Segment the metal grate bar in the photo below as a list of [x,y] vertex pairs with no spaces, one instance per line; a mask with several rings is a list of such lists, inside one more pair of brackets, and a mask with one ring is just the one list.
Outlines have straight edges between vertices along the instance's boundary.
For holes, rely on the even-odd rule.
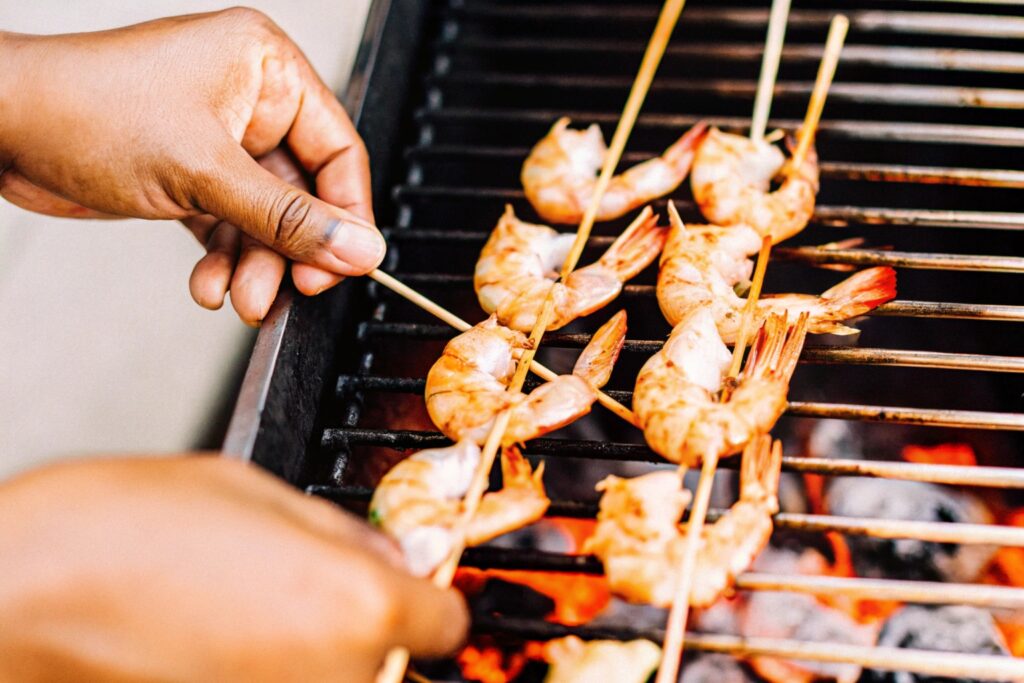
[[[956,466],[885,461],[811,458],[783,456],[783,468],[788,471],[836,476],[863,476],[958,485],[997,488],[1024,488],[1024,476],[1018,468]],[[549,457],[585,458],[597,460],[652,462],[664,464],[664,460],[645,445],[613,442],[557,439],[535,439],[526,446],[525,452],[536,458]],[[443,447],[452,444],[442,433],[427,431],[343,428],[331,428],[324,431],[321,445],[329,450],[358,444],[390,447],[396,449],[417,449]],[[738,459],[725,459],[720,466],[724,469],[738,468]]]
[[[1000,188],[1024,188],[1024,171],[994,169],[952,168],[839,162],[821,162],[819,166],[822,177],[828,179],[851,180],[889,183],[894,182]],[[487,160],[506,159],[521,162],[531,151],[525,147],[498,147],[451,145],[419,145],[406,150],[406,157],[416,159],[430,158],[481,159]],[[636,151],[623,154],[622,161],[627,164],[638,163],[658,155],[661,151]]]
[[[800,362],[861,365],[873,365],[1004,372],[1024,372],[1024,357],[1004,356],[858,347],[805,346]],[[398,337],[437,340],[448,340],[455,336],[456,331],[445,325],[428,325],[413,323],[367,323],[362,334],[377,337]],[[549,333],[542,339],[545,347],[566,348],[583,348],[592,339],[588,334]],[[663,340],[632,339],[625,342],[623,350],[628,352],[655,353],[663,347]]]
[[[864,66],[903,69],[975,71],[997,73],[1024,73],[1024,55],[1010,52],[947,48],[915,47],[901,47],[882,45],[847,45],[843,47],[842,62],[843,66]],[[487,52],[523,52],[531,55],[539,53],[552,52],[559,55],[578,53],[605,55],[615,53],[639,57],[646,45],[635,41],[609,40],[577,40],[562,38],[491,38],[484,40],[469,36],[455,43],[440,41],[434,48],[440,52],[482,51]],[[688,60],[732,61],[758,63],[765,47],[760,43],[670,44],[666,51],[666,57],[682,57]],[[787,63],[816,64],[820,61],[823,50],[818,44],[792,44],[783,47],[783,58]]]
[[[847,11],[851,33],[893,33],[1001,39],[1024,38],[1024,18],[1012,16],[978,15],[931,12],[909,12],[870,10]],[[625,5],[504,4],[476,2],[450,11],[449,16],[458,16],[531,20],[569,19],[577,21],[651,22],[657,17],[656,8]],[[686,12],[687,26],[715,25],[762,30],[768,21],[769,11],[758,9],[726,9],[694,8]],[[790,29],[824,29],[833,15],[830,11],[799,10],[790,12],[787,23]]]
[[[970,680],[1009,680],[1024,677],[1024,659],[1005,656],[965,654],[898,648],[857,646],[828,642],[807,642],[782,639],[686,633],[685,649],[743,656],[761,656],[826,662],[853,663],[866,668],[905,671]],[[572,627],[540,620],[506,617],[478,616],[474,622],[474,631],[518,637],[527,640],[548,640],[573,635],[586,639],[613,639],[623,641],[642,638],[659,643],[663,641],[664,629],[653,628],[580,626]]]
[[[976,145],[1002,147],[1024,147],[1024,128],[917,122],[898,122],[859,120],[830,120],[819,123],[819,138],[826,139],[862,140],[945,145]],[[567,116],[576,121],[614,125],[617,115],[603,111],[579,111],[571,112],[563,110],[452,107],[420,109],[415,116],[422,123],[440,122],[527,123],[549,126],[560,117]],[[670,129],[676,131],[685,130],[702,119],[727,131],[745,133],[749,125],[749,118],[663,114],[644,114],[639,117],[635,129]],[[801,122],[794,119],[774,119],[769,122],[769,128],[797,129]]]
[[[862,249],[838,249],[827,246],[807,246],[803,247],[776,247],[772,253],[772,258],[815,264],[840,264],[864,266],[884,265],[910,269],[1013,273],[1024,273],[1024,257],[933,253]],[[482,246],[489,235],[482,232],[427,229],[419,228],[404,230],[385,228],[383,233],[391,243],[452,243]],[[592,248],[607,248],[614,240],[616,236],[591,236],[587,245]]]
[[[858,518],[796,513],[778,513],[772,517],[774,525],[779,528],[812,532],[837,532],[850,535],[889,539],[912,539],[931,542],[1024,547],[1024,527],[942,522],[924,522],[888,519]],[[334,487],[314,486],[307,489],[308,493],[339,502],[350,503],[369,501],[371,493],[368,489],[353,487]],[[552,501],[547,516],[556,516],[591,519],[596,517],[598,505],[571,501]],[[572,558],[553,562],[544,569],[558,570],[557,562],[565,564],[563,571],[583,571],[582,567],[590,560],[585,556],[555,556]],[[534,559],[522,568],[539,569],[544,558],[539,551],[518,549],[508,557],[520,554],[523,559],[511,559],[512,563]],[[715,521],[723,516],[727,510],[713,509],[708,512],[708,521]]]
[[[828,92],[831,101],[894,106],[965,107],[987,109],[1024,109],[1024,91],[1013,89],[891,83],[845,83],[834,83]],[[481,72],[428,76],[428,84],[442,88],[449,85],[473,88],[491,87],[504,89],[513,88],[533,89],[540,87],[579,90],[628,90],[632,80],[613,76],[521,74]],[[725,98],[751,99],[757,89],[754,81],[718,79],[710,80],[671,78],[660,78],[652,83],[649,91],[698,95],[709,95]],[[806,99],[813,87],[813,82],[777,81],[774,90],[776,99]]]
[[[823,206],[818,205],[812,221],[817,224],[832,227],[846,227],[853,224],[956,228],[1024,230],[1024,213],[887,208],[881,207]],[[467,200],[494,202],[526,200],[523,190],[504,188],[402,185],[393,188],[394,199],[401,201],[415,199]],[[682,213],[697,211],[693,202],[675,200],[676,205]],[[667,200],[652,202],[652,206],[663,207]]]
[[[933,302],[893,300],[876,308],[865,315],[877,316],[1002,321],[1024,321],[1024,306],[978,304],[951,302]],[[404,273],[396,276],[406,284],[419,287],[448,286],[466,286],[473,280],[471,275]],[[622,291],[622,298],[645,297],[649,298],[655,296],[655,287],[651,285],[625,285]]]

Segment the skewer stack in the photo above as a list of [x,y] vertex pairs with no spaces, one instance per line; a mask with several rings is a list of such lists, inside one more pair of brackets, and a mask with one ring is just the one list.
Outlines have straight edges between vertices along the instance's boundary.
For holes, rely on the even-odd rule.
[[[574,269],[586,245],[603,196],[608,187],[685,1],[666,0],[605,158],[594,190],[560,274],[563,282]],[[710,496],[711,484],[718,460],[718,453],[705,454],[688,527],[686,545],[665,637],[657,683],[675,683],[681,661],[693,574]],[[445,587],[450,586],[465,545],[465,534],[487,488],[488,478],[512,415],[511,408],[498,414],[486,439],[480,461],[462,503],[462,511],[454,530],[455,543],[451,553],[433,575],[434,584]],[[810,149],[838,59],[848,24],[845,17],[838,16],[833,20],[821,66],[790,168],[799,168]],[[776,0],[773,5],[751,131],[752,139],[763,140],[782,47],[790,0]],[[514,375],[507,388],[507,392],[520,393],[528,372],[532,371],[550,381],[557,375],[533,360],[544,334],[552,320],[555,304],[552,286],[530,334],[529,343],[518,359]],[[748,297],[729,372],[729,379],[734,380],[739,372],[769,257],[771,238],[765,237]],[[470,324],[381,271],[373,271],[371,278],[461,331],[469,330]],[[408,652],[397,648],[390,653],[378,678],[378,683],[397,683],[403,679],[408,663]],[[599,391],[597,401],[634,426],[639,423],[631,410]],[[722,400],[727,399],[731,387],[727,381]]]

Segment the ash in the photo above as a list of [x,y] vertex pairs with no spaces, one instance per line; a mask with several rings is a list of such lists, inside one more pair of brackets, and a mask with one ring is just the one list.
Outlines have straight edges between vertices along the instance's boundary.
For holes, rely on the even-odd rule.
[[[880,634],[878,645],[891,647],[977,654],[1009,656],[1009,652],[990,614],[982,609],[965,606],[949,606],[933,607],[910,605],[896,612],[887,620]],[[906,672],[889,672],[870,670],[865,672],[860,683],[981,683],[977,679],[938,677]]]
[[[938,522],[989,524],[993,517],[984,504],[975,496],[933,484],[909,481],[842,477],[834,480],[827,490],[826,507],[831,514],[848,517]],[[993,546],[928,542],[914,539],[884,539],[849,535],[846,539],[850,547],[856,572],[862,577],[963,582],[974,581],[997,549]]]

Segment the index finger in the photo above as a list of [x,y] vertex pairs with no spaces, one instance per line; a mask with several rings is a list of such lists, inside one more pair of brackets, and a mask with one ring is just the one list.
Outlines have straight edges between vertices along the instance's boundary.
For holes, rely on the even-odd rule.
[[[370,166],[367,151],[346,111],[304,58],[299,61],[299,74],[302,81],[303,95],[293,123],[286,138],[290,149],[303,167],[314,176],[316,195],[331,204],[345,209],[373,224]],[[293,44],[292,49],[299,51]]]

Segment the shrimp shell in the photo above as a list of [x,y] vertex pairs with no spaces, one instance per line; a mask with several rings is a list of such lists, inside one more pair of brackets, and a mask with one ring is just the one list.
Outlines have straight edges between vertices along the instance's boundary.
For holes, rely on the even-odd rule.
[[[691,187],[694,198],[704,216],[712,223],[725,226],[745,224],[764,236],[770,235],[774,244],[780,242],[802,231],[813,215],[819,180],[817,156],[813,145],[799,168],[787,167],[785,157],[778,148],[762,140],[757,141],[711,128],[696,151],[691,178]],[[778,189],[771,192],[771,183],[781,172],[784,178]]]
[[771,316],[758,331],[743,369],[726,401],[718,402],[718,392],[722,390],[731,355],[718,334],[712,314],[708,309],[698,309],[675,327],[663,348],[648,360],[639,373],[635,388],[633,406],[648,445],[668,460],[690,466],[700,465],[706,455],[713,453],[723,457],[739,452],[755,437],[770,430],[785,409],[788,386],[806,336],[807,316],[802,314],[794,324],[787,324],[786,316]]
[[[661,258],[657,284],[657,297],[661,310],[670,324],[677,325],[698,308],[709,308],[723,341],[728,344],[736,342],[747,299],[737,295],[733,287],[749,279],[754,264],[748,257],[759,250],[761,240],[756,231],[745,225],[722,227],[710,225],[684,225],[671,203],[669,211],[671,225],[667,242]],[[765,294],[757,302],[752,325],[759,326],[771,315],[808,313],[808,333],[821,334],[856,334],[858,329],[841,324],[846,320],[862,315],[896,297],[896,272],[890,267],[875,267],[858,272],[818,296],[803,294]]]
[[469,439],[480,444],[484,442],[499,413],[511,407],[512,413],[504,439],[504,445],[524,442],[564,426],[587,414],[597,397],[597,390],[607,382],[625,339],[626,327],[626,311],[620,311],[596,332],[574,366],[573,374],[561,376],[536,388],[529,394],[505,391],[515,371],[515,356],[529,345],[527,337],[522,333],[500,325],[494,315],[451,340],[427,375],[425,394],[427,410],[432,420],[445,435],[455,440]]
[[507,205],[504,213],[481,252],[474,274],[474,286],[483,309],[488,313],[495,313],[500,323],[523,332],[532,330],[546,299],[554,288],[555,313],[547,329],[556,330],[578,318],[600,310],[620,294],[624,282],[635,276],[655,259],[664,245],[668,229],[657,226],[657,218],[649,207],[644,209],[597,262],[575,270],[562,282],[554,282],[575,238],[574,234],[560,233],[546,226],[527,223],[517,219],[511,206]]
[[[678,523],[691,498],[690,492],[683,488],[680,473],[671,471],[659,471],[631,479],[610,476],[598,484],[598,490],[603,492],[595,533],[585,542],[583,550],[600,557],[613,592],[629,601],[664,607],[671,606],[687,541],[686,526]],[[781,466],[781,442],[772,443],[770,437],[762,435],[750,441],[743,454],[739,500],[719,519],[703,527],[689,600],[692,606],[705,607],[713,603],[734,585],[736,577],[748,568],[767,543],[773,528],[772,517],[778,510],[777,489]]]
[[[603,164],[607,151],[600,128],[594,124],[584,130],[568,129],[570,120],[563,117],[556,122],[547,135],[536,144],[522,166],[521,179],[527,198],[540,216],[550,223],[578,224],[590,202],[597,182],[597,173]],[[676,189],[689,173],[695,150],[708,125],[701,121],[683,135],[660,156],[647,160],[612,178],[601,200],[596,217],[598,221],[612,220]]]
[[[449,556],[457,541],[455,529],[464,511],[462,501],[480,461],[481,451],[476,443],[464,439],[449,447],[419,451],[400,462],[385,474],[375,491],[368,510],[371,521],[398,541],[410,572],[420,576],[428,575]],[[484,495],[466,531],[466,545],[475,546],[539,520],[550,504],[542,482],[543,463],[534,471],[516,448],[510,447],[502,452],[503,488]]]

